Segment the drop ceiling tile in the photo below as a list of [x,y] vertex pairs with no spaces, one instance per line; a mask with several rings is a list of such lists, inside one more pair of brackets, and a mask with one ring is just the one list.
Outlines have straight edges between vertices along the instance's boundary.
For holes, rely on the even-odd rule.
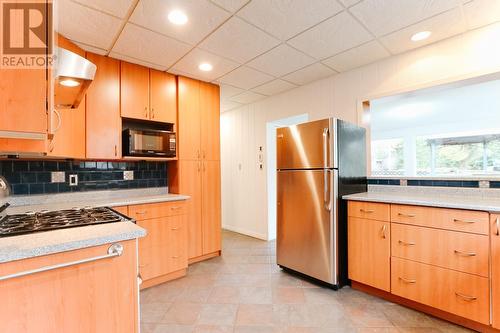
[[500,1],[496,0],[475,0],[464,4],[464,10],[468,25],[468,29],[473,29],[477,28],[496,22],[500,21]]
[[242,104],[236,102],[225,100],[221,100],[220,109],[221,107],[221,112],[224,112],[232,110],[242,106]]
[[[200,49],[194,49],[172,67],[172,70],[178,70],[189,74],[196,75],[203,78],[204,81],[211,81],[231,71],[239,66],[239,64],[208,52]],[[209,63],[213,66],[213,70],[208,72],[201,71],[198,67],[202,63]]]
[[336,74],[336,72],[324,65],[320,63],[316,63],[312,65],[285,76],[282,79],[298,85],[303,85],[311,82],[317,80]]
[[128,22],[117,41],[112,51],[144,61],[169,67],[190,50],[189,45],[168,37],[134,25]]
[[265,95],[270,96],[278,94],[285,91],[290,90],[297,87],[297,86],[289,82],[278,79],[275,80],[257,87],[252,89],[252,91]]
[[[131,17],[130,22],[193,45],[200,41],[211,32],[226,19],[230,16],[230,13],[213,4],[207,0],[140,0]],[[169,12],[175,9],[183,10],[188,17],[188,22],[184,25],[175,25],[170,22],[167,17]]]
[[111,45],[115,37],[119,32],[122,22],[120,19],[86,7],[71,1],[59,1],[57,5],[58,17],[58,23],[57,28],[59,33],[71,40],[80,42],[85,44],[103,49],[108,49]]
[[[131,6],[134,2],[134,0],[112,0],[114,1],[106,0],[74,0],[72,1],[77,2],[87,6],[121,18],[125,18]],[[69,1],[65,0],[63,1]]]
[[343,12],[312,28],[288,41],[287,43],[304,52],[318,59],[323,59],[364,43],[372,39],[371,35],[351,16],[347,12]]
[[255,70],[248,67],[242,66],[227,74],[219,79],[218,80],[220,83],[227,84],[247,90],[253,88],[266,82],[270,81],[274,78],[271,76]]
[[81,48],[86,51],[101,55],[107,55],[107,50],[102,49],[91,46],[88,45],[83,43],[72,41],[74,43]]
[[266,97],[266,96],[261,94],[255,93],[251,91],[246,91],[241,94],[234,96],[230,98],[231,101],[243,104],[248,104],[262,99]]
[[229,11],[232,13],[236,12],[238,10],[244,5],[250,1],[251,0],[211,0],[212,2]]
[[322,63],[330,67],[339,72],[342,72],[368,64],[384,58],[390,56],[389,52],[377,41],[372,41],[365,44],[342,53],[322,61]]
[[272,1],[266,0],[252,0],[249,4],[242,9],[237,15],[241,17],[276,37],[284,41],[337,13],[343,10],[342,6],[338,2],[330,0],[314,0],[313,4],[308,0],[293,0],[295,1],[283,0]]
[[164,71],[166,70],[166,66],[165,66],[144,61],[131,57],[115,52],[110,52],[109,57],[110,57],[121,60],[151,68],[159,70]]
[[284,75],[306,66],[315,62],[315,59],[300,52],[285,44],[282,44],[277,47],[258,57],[246,64],[248,66],[277,77]]
[[225,99],[241,93],[245,90],[243,89],[232,86],[223,84],[223,85],[220,86],[220,94],[222,99]]
[[360,2],[362,0],[338,0],[346,7],[350,7]]
[[457,7],[458,1],[454,0],[364,0],[350,9],[351,13],[355,15],[369,30],[377,36],[381,36],[408,26],[435,15]]
[[232,17],[214,33],[201,43],[198,47],[240,63],[244,63],[257,56],[267,51],[280,43],[279,41],[251,25],[236,17]]
[[[420,47],[458,34],[465,31],[465,24],[460,13],[459,8],[436,16],[381,38],[380,40],[388,49],[391,53],[395,54]],[[428,39],[417,42],[411,40],[412,35],[421,31],[431,31],[432,33]]]

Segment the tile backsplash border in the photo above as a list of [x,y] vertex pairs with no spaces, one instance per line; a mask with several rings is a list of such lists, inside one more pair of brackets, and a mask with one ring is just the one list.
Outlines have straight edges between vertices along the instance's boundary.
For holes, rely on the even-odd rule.
[[423,178],[419,179],[413,178],[389,178],[385,177],[381,178],[375,177],[368,177],[368,185],[397,186],[410,186],[433,187],[450,187],[479,189],[500,189],[500,180],[498,179],[493,180],[475,179],[467,178],[461,179],[457,178],[449,179],[432,178],[428,179]]
[[[0,160],[0,175],[4,176],[11,185],[11,195],[35,195],[61,193],[94,191],[99,190],[128,189],[166,187],[168,183],[168,167],[167,162],[145,161],[130,161],[125,162],[109,161],[90,161],[32,160]],[[56,183],[51,182],[51,172],[64,172],[64,182]],[[70,186],[69,180],[70,175],[78,175],[78,186]],[[133,171],[133,179],[124,180],[124,171]]]

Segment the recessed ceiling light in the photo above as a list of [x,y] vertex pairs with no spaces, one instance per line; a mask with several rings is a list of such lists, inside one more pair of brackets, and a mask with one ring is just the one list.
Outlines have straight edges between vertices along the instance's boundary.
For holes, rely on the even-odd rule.
[[176,25],[181,25],[185,24],[188,20],[188,19],[186,15],[183,11],[179,10],[173,10],[168,14],[168,18],[170,22]]
[[211,64],[207,63],[203,63],[201,64],[200,64],[198,68],[203,71],[210,71],[214,68],[213,67]]
[[66,79],[62,80],[58,83],[60,84],[67,87],[75,87],[80,85],[80,82],[77,81],[72,79]]
[[412,34],[411,40],[415,42],[424,40],[428,38],[431,34],[431,32],[429,31],[422,31],[417,33],[416,32],[413,36]]

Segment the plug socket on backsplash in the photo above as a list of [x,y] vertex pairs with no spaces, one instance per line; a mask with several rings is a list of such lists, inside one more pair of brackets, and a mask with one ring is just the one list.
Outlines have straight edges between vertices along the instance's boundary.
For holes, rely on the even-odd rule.
[[61,171],[57,171],[55,172],[51,172],[51,183],[64,183],[65,181],[65,172]]
[[134,171],[124,171],[123,174],[123,180],[134,180]]

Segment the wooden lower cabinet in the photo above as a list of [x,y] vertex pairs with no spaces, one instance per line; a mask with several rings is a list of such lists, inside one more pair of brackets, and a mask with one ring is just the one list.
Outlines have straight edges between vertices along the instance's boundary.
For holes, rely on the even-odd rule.
[[221,194],[220,171],[220,161],[203,161],[202,164],[202,226],[202,247],[203,255],[213,253],[221,250]]
[[[35,333],[69,332],[76,333],[103,332],[138,333],[138,298],[136,240],[118,242],[124,247],[122,256],[93,261],[72,266],[0,281],[0,303],[2,307],[0,314],[0,332]],[[0,264],[0,277],[18,272],[105,255],[112,244],[104,245]]]
[[348,273],[350,279],[382,290],[390,292],[390,223],[381,221],[364,219],[353,217],[349,217],[348,226]]
[[489,279],[475,275],[463,273],[434,266],[403,259],[393,257],[391,260],[392,266],[391,281],[393,294],[427,305],[431,306],[468,319],[488,325],[490,316],[489,307]]
[[493,327],[500,330],[500,215],[491,215],[491,252],[492,274],[492,312],[493,316],[492,320],[493,324]]

